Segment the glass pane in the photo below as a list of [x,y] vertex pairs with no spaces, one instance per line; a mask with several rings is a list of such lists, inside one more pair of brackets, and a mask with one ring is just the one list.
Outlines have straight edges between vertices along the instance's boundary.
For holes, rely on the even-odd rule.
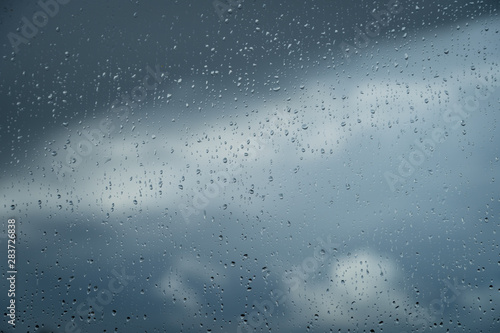
[[283,1],[224,0],[192,1],[95,1],[44,0],[3,2],[0,20],[4,36],[0,69],[1,127],[2,264],[4,317],[0,325],[1,332],[48,332],[466,332],[499,332],[499,210],[500,141],[498,135],[500,37],[499,2],[495,0]]

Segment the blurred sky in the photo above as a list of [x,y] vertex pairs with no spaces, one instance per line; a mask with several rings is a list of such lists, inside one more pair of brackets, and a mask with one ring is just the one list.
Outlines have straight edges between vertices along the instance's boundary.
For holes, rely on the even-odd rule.
[[[495,181],[499,174],[498,115],[499,37],[498,2],[403,2],[403,9],[347,61],[339,45],[353,42],[355,27],[374,21],[369,12],[384,10],[384,4],[326,2],[256,2],[247,0],[221,21],[211,2],[167,2],[162,5],[139,2],[69,2],[15,55],[6,36],[4,40],[0,82],[2,87],[1,186],[3,217],[18,219],[18,329],[32,332],[38,326],[61,333],[71,317],[82,332],[112,330],[116,327],[123,331],[246,332],[250,326],[292,332],[337,330],[403,332],[440,324],[434,331],[459,330],[494,332],[498,330],[498,238],[499,191]],[[108,288],[116,270],[136,277],[96,313],[80,317],[77,307]],[[166,73],[138,104],[128,115],[110,109],[112,102],[142,88],[148,67]],[[5,2],[0,22],[5,35],[20,26],[20,19],[41,9],[35,3]],[[424,158],[403,176],[399,165],[416,155]],[[417,142],[428,142],[439,132],[442,140],[419,155]],[[257,310],[259,321],[243,324]],[[428,311],[437,299],[443,311]],[[391,187],[387,173],[400,177]],[[282,277],[301,277],[292,284]],[[259,304],[274,305],[262,311]],[[104,131],[103,121],[114,130]]]

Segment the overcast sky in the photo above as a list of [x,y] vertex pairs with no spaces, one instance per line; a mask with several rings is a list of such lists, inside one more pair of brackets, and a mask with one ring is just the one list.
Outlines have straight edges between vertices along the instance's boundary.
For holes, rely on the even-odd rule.
[[[68,332],[68,321],[83,332],[112,331],[248,332],[269,330],[289,332],[362,331],[409,332],[415,330],[454,331],[498,331],[498,229],[500,156],[497,129],[499,102],[499,23],[496,1],[401,2],[393,7],[372,3],[350,4],[328,1],[259,3],[247,0],[229,7],[231,13],[221,12],[209,1],[156,4],[137,2],[71,2],[50,7],[47,22],[28,38],[23,37],[23,16],[32,23],[39,4],[5,2],[0,20],[4,37],[0,79],[2,90],[1,150],[2,176],[0,180],[4,219],[17,219],[17,330],[27,331]],[[392,20],[379,22],[376,33],[365,30],[385,10]],[[16,53],[11,42],[21,37],[30,42],[18,44]],[[7,291],[6,268],[2,262],[3,289]],[[12,331],[5,318],[0,328]]]

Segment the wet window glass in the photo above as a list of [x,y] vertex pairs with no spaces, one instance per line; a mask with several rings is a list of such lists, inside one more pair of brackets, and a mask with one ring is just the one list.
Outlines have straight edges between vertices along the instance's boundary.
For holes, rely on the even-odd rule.
[[0,157],[2,308],[1,332],[431,332],[500,332],[499,222],[500,204],[500,140],[498,133],[500,98],[500,5],[497,0],[263,1],[248,0],[148,1],[5,0],[1,5],[2,55],[0,69]]

